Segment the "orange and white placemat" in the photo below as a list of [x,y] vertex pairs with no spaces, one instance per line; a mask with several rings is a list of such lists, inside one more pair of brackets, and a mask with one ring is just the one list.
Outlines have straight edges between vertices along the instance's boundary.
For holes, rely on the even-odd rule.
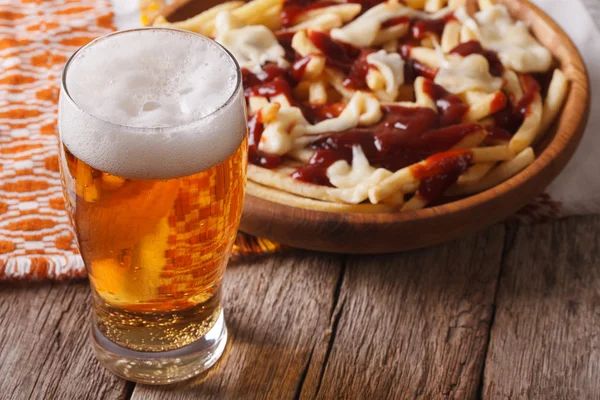
[[73,277],[84,276],[85,272],[73,239],[73,234],[64,207],[58,167],[56,126],[60,76],[66,60],[78,48],[93,39],[114,30],[111,3],[107,0],[44,1],[40,0],[1,0],[0,6],[0,280],[28,278],[32,279]]
[[[68,57],[79,48],[95,38],[115,30],[141,26],[139,3],[135,0],[12,0],[0,0],[0,281],[81,278],[87,276],[76,246],[73,231],[64,207],[58,164],[58,143],[56,131],[60,76]],[[275,250],[278,246],[268,241],[239,234],[234,251],[236,254],[261,253]],[[146,11],[157,11],[156,6],[150,6]]]

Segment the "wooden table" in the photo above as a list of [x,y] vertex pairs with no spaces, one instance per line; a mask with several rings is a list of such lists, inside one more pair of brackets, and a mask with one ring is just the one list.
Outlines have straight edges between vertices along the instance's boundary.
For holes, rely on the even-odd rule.
[[231,341],[224,357],[208,374],[170,387],[138,386],[109,374],[94,359],[89,339],[90,297],[87,282],[23,285],[0,285],[0,399],[235,399],[258,398],[287,399],[299,398],[404,399],[472,398],[499,399],[541,398],[546,399],[600,399],[600,217],[581,217],[535,226],[495,226],[480,234],[438,247],[387,256],[341,256],[298,251],[230,265],[225,279],[224,300]]

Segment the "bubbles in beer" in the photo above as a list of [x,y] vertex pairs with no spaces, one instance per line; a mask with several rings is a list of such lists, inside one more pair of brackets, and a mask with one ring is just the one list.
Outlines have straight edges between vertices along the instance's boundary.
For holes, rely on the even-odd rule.
[[66,92],[61,95],[60,133],[64,144],[74,155],[92,167],[121,177],[137,179],[167,179],[190,175],[207,169],[226,159],[237,150],[246,133],[245,100],[238,84],[238,70],[230,55],[215,42],[189,32],[154,28],[115,33],[93,43],[76,54],[65,72],[65,85],[72,102],[66,99]]
[[80,52],[70,65],[66,83],[71,97],[84,110],[105,121],[135,127],[168,127],[187,123],[201,118],[213,112],[230,98],[235,88],[235,67],[229,56],[213,42],[199,39],[195,36],[167,30],[146,30],[109,37]]

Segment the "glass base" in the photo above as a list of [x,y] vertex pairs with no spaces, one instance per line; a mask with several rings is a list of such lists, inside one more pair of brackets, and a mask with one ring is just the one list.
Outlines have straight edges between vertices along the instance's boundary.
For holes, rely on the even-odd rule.
[[195,342],[179,349],[165,352],[146,352],[134,351],[120,346],[111,341],[102,334],[94,323],[92,329],[92,340],[97,357],[101,364],[116,375],[132,381],[148,384],[168,384],[188,379],[210,368],[223,354],[227,340],[227,331],[222,310],[216,322],[203,338]]

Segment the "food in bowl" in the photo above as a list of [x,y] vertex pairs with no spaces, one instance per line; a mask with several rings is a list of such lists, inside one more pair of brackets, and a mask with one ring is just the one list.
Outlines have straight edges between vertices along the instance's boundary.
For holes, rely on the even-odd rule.
[[226,2],[188,20],[172,24],[161,18],[154,22],[192,30],[214,38],[233,54],[242,68],[249,117],[249,194],[297,207],[333,212],[372,213],[416,210],[490,189],[522,171],[535,160],[534,145],[544,136],[559,113],[570,86],[564,74],[556,67],[551,52],[537,41],[525,23],[513,19],[506,8],[489,0],[479,0],[477,10],[471,10],[472,1],[414,0],[353,0],[331,1],[292,0],[255,0],[248,3]]

